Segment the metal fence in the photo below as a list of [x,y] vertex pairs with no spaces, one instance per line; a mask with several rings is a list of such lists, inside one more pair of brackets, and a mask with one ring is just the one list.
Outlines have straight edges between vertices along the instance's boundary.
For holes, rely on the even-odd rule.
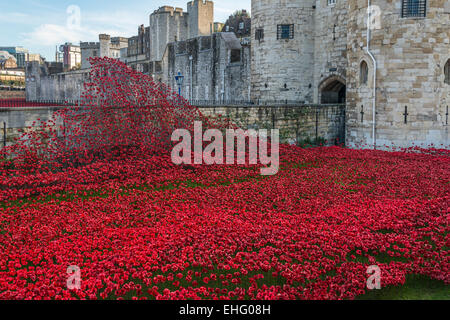
[[[191,105],[198,106],[297,106],[306,105],[305,101],[295,100],[187,100]],[[310,105],[312,104],[307,104]]]
[[[185,100],[191,105],[200,107],[231,106],[266,106],[270,107],[287,106],[312,106],[312,104],[306,104],[305,101],[297,100],[216,100],[210,99],[212,100]],[[35,100],[13,99],[9,99],[7,100],[0,100],[0,107],[22,107],[45,106],[71,106],[80,105],[80,101],[76,100]],[[320,104],[319,106],[324,106],[324,104]]]

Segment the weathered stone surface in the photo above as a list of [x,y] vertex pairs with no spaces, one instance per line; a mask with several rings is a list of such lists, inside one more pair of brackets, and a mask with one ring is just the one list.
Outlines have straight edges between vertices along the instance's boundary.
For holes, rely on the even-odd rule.
[[[216,33],[211,36],[199,37],[185,41],[180,41],[172,43],[168,45],[162,61],[163,71],[161,75],[158,75],[163,82],[175,90],[179,90],[174,78],[179,72],[185,77],[183,82],[181,94],[186,98],[190,100],[241,100],[248,101],[250,97],[250,47],[247,45],[241,45],[236,37],[233,33]],[[231,53],[233,49],[237,53],[234,60],[231,59]],[[235,39],[233,43],[236,47],[232,46],[229,39]]]
[[[311,142],[316,140],[327,141],[327,144],[342,143],[344,135],[345,106],[317,106],[313,105],[307,106],[292,105],[280,107],[264,106],[243,107],[227,106],[203,106],[199,108],[202,113],[209,117],[226,117],[244,129],[279,129],[281,143],[300,144],[307,141]],[[0,108],[0,143],[2,147],[4,140],[8,146],[25,131],[40,129],[40,121],[48,121],[60,107],[39,107],[37,108]],[[62,135],[61,130],[64,130],[64,123],[61,119],[55,118],[56,132]],[[6,131],[6,139],[3,129],[5,125]]]
[[[372,31],[370,48],[377,62],[376,103],[376,144],[382,148],[385,144],[399,147],[426,146],[432,145],[449,148],[448,113],[447,109],[450,104],[450,86],[444,83],[444,65],[450,58],[450,47],[447,41],[450,37],[450,12],[444,12],[443,0],[432,0],[428,1],[426,18],[401,18],[401,1],[378,0],[375,4],[380,7],[380,27]],[[362,144],[373,146],[373,114],[372,110],[373,100],[373,63],[366,51],[366,24],[358,18],[367,11],[367,3],[362,1],[348,0],[349,8],[348,32],[347,36],[348,50],[347,86],[347,145],[358,146]],[[366,86],[360,83],[360,65],[363,60],[369,65],[369,81]],[[405,110],[407,111],[405,122]]]
[[[314,0],[303,1],[288,1],[284,0],[278,1],[260,0],[262,1],[252,1],[252,44],[251,93],[252,99],[273,100],[296,100],[308,103],[313,103],[312,89],[314,74]],[[278,39],[278,25],[293,25],[293,38],[287,39]],[[263,29],[264,39],[255,40],[257,29]]]

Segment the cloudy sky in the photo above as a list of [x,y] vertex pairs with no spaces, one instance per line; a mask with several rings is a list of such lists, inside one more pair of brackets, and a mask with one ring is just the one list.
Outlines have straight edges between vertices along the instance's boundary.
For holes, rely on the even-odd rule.
[[[7,1],[1,0],[0,7],[0,46],[22,46],[28,48],[33,53],[39,53],[50,61],[55,60],[55,46],[67,42],[79,43],[79,41],[98,41],[98,33],[106,33],[112,36],[123,36],[128,37],[137,34],[137,27],[141,24],[149,25],[149,14],[159,7],[165,5],[180,7],[186,10],[187,0],[83,0],[13,0]],[[246,9],[250,12],[251,0],[215,0],[215,21],[224,22],[230,14],[239,9]]]

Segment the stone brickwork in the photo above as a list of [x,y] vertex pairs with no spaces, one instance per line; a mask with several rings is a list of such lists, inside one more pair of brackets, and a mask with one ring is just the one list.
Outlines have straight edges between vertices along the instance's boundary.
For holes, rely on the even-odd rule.
[[[269,0],[252,1],[252,60],[251,77],[252,99],[277,100],[295,100],[313,103],[312,87],[314,83],[314,0],[301,0],[293,1],[281,0],[277,1]],[[280,25],[293,25],[292,35],[288,35],[288,39],[280,39]],[[256,40],[256,30],[262,30],[263,38]]]
[[[0,148],[6,145],[8,146],[14,143],[16,139],[20,138],[23,133],[33,130],[39,130],[40,121],[47,121],[53,118],[54,113],[60,108],[58,107],[47,107],[33,108],[0,108]],[[56,129],[63,124],[62,119],[56,119]]]
[[187,39],[188,31],[188,16],[184,13],[182,8],[175,8],[168,6],[160,8],[150,15],[150,40],[151,44],[150,51],[150,61],[161,61],[165,50],[168,43],[174,41]]
[[[162,81],[170,86],[175,91],[179,90],[175,81],[175,76],[179,72],[185,76],[182,87],[181,93],[186,99],[193,100],[249,100],[250,91],[250,47],[246,45],[241,45],[234,33],[216,33],[211,36],[199,37],[183,41],[174,42],[168,45],[162,62],[163,70],[161,75],[157,75]],[[232,52],[235,54],[232,59]]]
[[204,114],[210,117],[216,117],[220,116],[230,119],[241,128],[246,129],[278,129],[280,134],[280,141],[284,143],[301,145],[307,142],[321,141],[327,145],[339,144],[344,143],[345,137],[345,107],[341,105],[329,105],[325,106],[317,105],[288,105],[286,106],[231,106],[200,107],[200,111]]
[[[373,83],[374,64],[366,51],[367,21],[367,0],[317,0],[313,1],[303,0],[254,0],[252,4],[252,44],[251,93],[252,99],[273,100],[290,100],[320,103],[347,103],[347,145],[354,147],[372,146],[374,138],[372,132],[374,124],[372,120],[373,89],[376,85],[376,146],[380,148],[390,145],[405,147],[416,145],[428,146],[432,144],[449,148],[449,134],[448,130],[449,84],[445,83],[444,66],[450,58],[450,3],[444,0],[427,0],[425,17],[402,17],[402,4],[412,4],[398,0],[382,0],[372,1],[372,5],[376,5],[374,13],[381,13],[374,22],[380,22],[380,27],[372,32],[371,50],[377,62],[377,81]],[[293,34],[287,39],[280,39],[280,25],[293,25]],[[367,83],[362,83],[361,64],[363,60],[367,65]]]
[[[370,49],[377,61],[376,106],[376,145],[381,148],[392,144],[398,147],[409,147],[415,145],[428,146],[432,144],[449,148],[448,109],[450,102],[450,86],[444,83],[444,66],[450,57],[450,11],[445,9],[444,0],[428,0],[426,18],[401,18],[401,1],[380,0],[375,3],[381,8],[380,28],[372,31]],[[372,122],[373,82],[372,78],[374,66],[366,51],[366,23],[362,20],[368,7],[366,1],[349,0],[348,45],[347,96],[347,142],[349,146],[373,145]],[[369,65],[369,78],[367,84],[362,83],[360,76],[360,68],[363,61]]]
[[198,1],[191,1],[187,3],[188,22],[189,32],[188,39],[195,38],[201,36],[207,36],[213,34],[214,22],[214,5],[213,1],[200,0]]
[[26,99],[29,101],[39,101],[62,100],[79,100],[83,90],[83,85],[89,78],[90,69],[80,70],[62,73],[51,74],[46,66],[42,66],[37,62],[32,62],[28,64],[27,71],[26,94]]
[[333,86],[333,82],[339,81],[344,86],[346,82],[347,60],[347,33],[348,5],[347,1],[343,1],[337,0],[335,5],[328,5],[328,0],[316,0],[315,19],[314,59],[313,86],[313,99],[314,103],[326,103],[325,98],[328,97],[334,100],[339,100],[337,91],[327,91],[327,87]]
[[[204,115],[211,117],[223,116],[230,119],[244,130],[251,129],[280,129],[280,143],[301,144],[318,140],[322,142],[326,140],[328,144],[342,143],[345,124],[345,108],[341,106],[305,106],[293,105],[280,107],[256,107],[204,106],[199,108]],[[37,108],[0,108],[0,147],[5,144],[10,145],[26,131],[39,129],[40,121],[48,121],[60,107],[41,107]],[[55,118],[57,132],[62,136],[61,130],[64,130],[64,123],[61,119]],[[6,127],[6,136],[2,129]]]

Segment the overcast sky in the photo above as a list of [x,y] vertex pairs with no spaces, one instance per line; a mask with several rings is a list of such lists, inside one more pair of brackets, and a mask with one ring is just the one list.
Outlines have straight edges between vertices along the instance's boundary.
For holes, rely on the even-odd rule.
[[[63,0],[1,0],[0,7],[0,46],[22,46],[28,48],[33,53],[39,53],[52,62],[55,58],[55,46],[68,42],[79,43],[79,41],[98,41],[98,34],[105,33],[115,36],[122,36],[129,37],[137,34],[138,25],[143,24],[148,27],[150,14],[159,7],[165,5],[186,9],[187,0],[73,0],[69,1]],[[230,14],[237,10],[244,9],[251,10],[251,0],[216,0],[215,5],[215,21],[224,22]],[[78,20],[78,8],[80,13]]]

